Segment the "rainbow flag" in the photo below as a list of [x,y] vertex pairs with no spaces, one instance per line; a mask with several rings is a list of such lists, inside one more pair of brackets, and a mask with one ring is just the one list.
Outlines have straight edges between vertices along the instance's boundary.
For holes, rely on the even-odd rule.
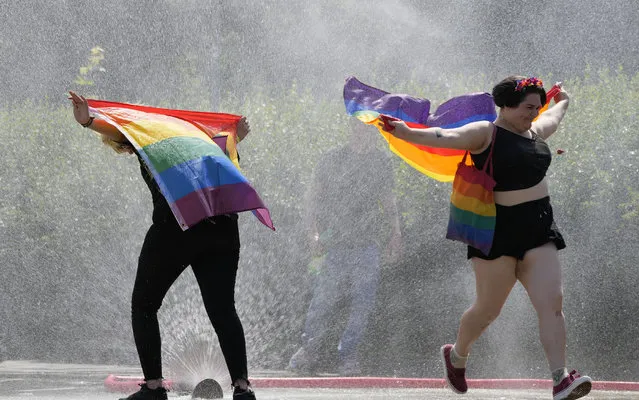
[[151,173],[183,230],[190,228],[202,220],[212,216],[251,210],[263,224],[274,230],[269,212],[258,194],[240,171],[236,145],[236,129],[240,116],[229,114],[167,109],[96,100],[88,100],[91,112],[117,128],[132,144]]
[[[345,82],[343,95],[347,113],[358,118],[365,123],[375,125],[389,144],[391,150],[415,169],[439,181],[448,182],[453,180],[459,163],[463,158],[465,151],[461,150],[438,148],[415,144],[396,138],[388,132],[392,128],[388,125],[386,116],[402,120],[409,126],[417,128],[440,127],[446,129],[459,127],[475,121],[493,121],[497,118],[494,102],[491,94],[484,92],[472,93],[452,98],[439,106],[432,115],[430,111],[431,101],[403,94],[392,94],[365,84],[353,77],[348,77]],[[560,90],[556,84],[547,93],[547,101],[540,114],[547,109],[550,101]]]
[[472,122],[484,120],[493,122],[496,118],[495,106],[491,95],[487,93],[474,93],[452,98],[438,107],[434,114],[430,114],[430,101],[402,94],[392,94],[364,84],[353,77],[346,78],[344,89],[344,100],[347,113],[366,123],[375,125],[387,141],[392,151],[417,170],[439,181],[449,182],[453,180],[457,167],[465,152],[461,150],[436,148],[410,143],[396,138],[389,133],[384,120],[380,116],[384,115],[403,120],[409,127],[424,128],[430,127],[455,128]]

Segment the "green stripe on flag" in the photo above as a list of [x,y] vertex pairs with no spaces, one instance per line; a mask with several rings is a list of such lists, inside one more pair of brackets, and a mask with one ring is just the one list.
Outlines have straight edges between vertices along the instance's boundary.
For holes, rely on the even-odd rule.
[[172,167],[188,161],[201,158],[206,156],[221,157],[226,157],[222,149],[211,140],[206,140],[194,137],[185,137],[174,137],[166,139],[144,147],[141,149],[146,153],[157,172],[160,173]]
[[494,229],[496,220],[495,217],[484,216],[472,213],[466,210],[460,209],[451,204],[450,209],[450,217],[456,222],[466,225],[471,226],[478,229]]

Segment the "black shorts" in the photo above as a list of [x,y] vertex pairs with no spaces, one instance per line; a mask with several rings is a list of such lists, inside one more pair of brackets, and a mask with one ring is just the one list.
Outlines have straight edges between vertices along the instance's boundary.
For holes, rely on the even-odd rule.
[[491,250],[487,256],[476,248],[468,246],[467,255],[468,259],[475,257],[488,260],[492,260],[504,255],[514,257],[522,261],[526,252],[550,242],[554,243],[558,250],[565,248],[566,244],[553,219],[553,213],[549,197],[509,206],[496,205],[496,222],[495,233]]

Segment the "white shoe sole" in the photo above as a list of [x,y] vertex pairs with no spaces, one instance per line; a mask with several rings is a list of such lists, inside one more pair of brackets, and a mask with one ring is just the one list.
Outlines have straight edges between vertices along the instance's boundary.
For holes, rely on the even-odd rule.
[[592,381],[590,377],[586,376],[582,376],[577,378],[573,383],[561,392],[553,396],[553,400],[573,400],[578,399],[587,395],[591,391],[592,385]]

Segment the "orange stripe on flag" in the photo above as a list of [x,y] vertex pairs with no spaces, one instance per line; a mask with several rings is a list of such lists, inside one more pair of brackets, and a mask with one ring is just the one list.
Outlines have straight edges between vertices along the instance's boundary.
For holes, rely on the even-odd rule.
[[476,214],[484,216],[496,216],[496,209],[494,203],[486,203],[476,198],[472,197],[468,197],[455,192],[451,196],[451,203],[456,207],[463,210],[469,211]]

